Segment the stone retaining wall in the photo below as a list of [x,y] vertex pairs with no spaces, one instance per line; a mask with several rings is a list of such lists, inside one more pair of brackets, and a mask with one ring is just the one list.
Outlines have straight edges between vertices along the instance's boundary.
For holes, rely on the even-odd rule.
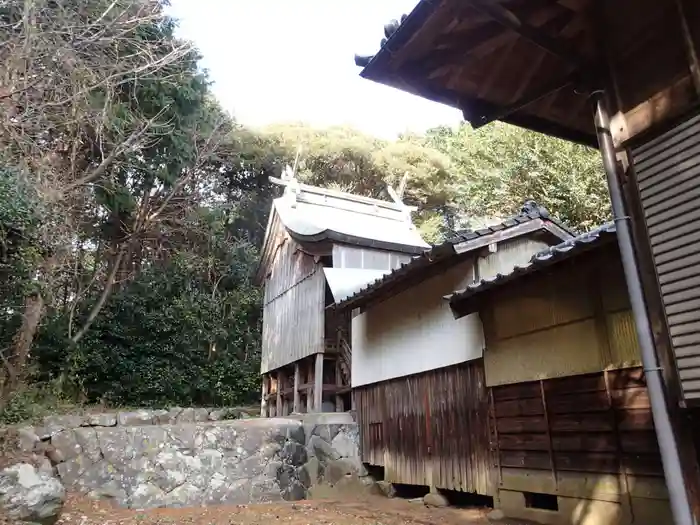
[[101,498],[112,498],[120,505],[133,508],[172,507],[217,504],[241,504],[304,499],[315,485],[333,485],[350,480],[367,482],[367,474],[359,459],[358,429],[350,414],[317,414],[286,418],[219,420],[223,415],[204,409],[179,409],[171,411],[142,411],[82,416],[47,417],[42,426],[20,429],[20,445],[26,451],[32,451],[43,472],[54,472],[66,487]]

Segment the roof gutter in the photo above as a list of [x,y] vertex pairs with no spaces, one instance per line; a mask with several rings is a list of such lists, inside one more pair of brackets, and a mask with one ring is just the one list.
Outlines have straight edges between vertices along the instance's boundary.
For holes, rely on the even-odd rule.
[[595,105],[595,126],[607,178],[620,253],[634,319],[649,395],[652,413],[675,525],[693,525],[694,521],[683,477],[680,455],[667,406],[661,374],[662,370],[659,366],[650,322],[643,293],[639,270],[634,250],[629,217],[625,211],[620,179],[618,175],[618,164],[610,126],[610,119],[604,91],[596,91],[591,95]]

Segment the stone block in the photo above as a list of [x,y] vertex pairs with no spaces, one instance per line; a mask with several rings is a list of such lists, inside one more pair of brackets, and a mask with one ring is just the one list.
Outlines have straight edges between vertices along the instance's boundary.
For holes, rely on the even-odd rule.
[[449,506],[449,502],[446,497],[438,492],[430,492],[423,497],[423,502],[425,506],[431,507],[440,508]]
[[392,484],[386,481],[377,481],[376,486],[382,494],[388,498],[394,498],[396,495],[396,491]]
[[359,432],[356,425],[344,425],[330,443],[332,447],[341,457],[359,457]]
[[312,436],[307,447],[307,451],[309,456],[317,457],[321,463],[325,463],[329,461],[340,459],[341,456],[337,450],[329,443],[318,436]]
[[117,425],[117,413],[101,413],[99,414],[91,414],[86,416],[85,421],[88,426],[101,427],[112,427]]
[[34,427],[23,427],[18,430],[18,446],[21,452],[28,453],[33,452],[41,441],[39,437],[36,433]]
[[136,410],[138,411],[123,412],[119,412],[117,416],[118,424],[120,426],[133,426],[150,425],[154,424],[154,413],[150,410]]
[[21,463],[0,471],[0,503],[6,516],[13,520],[32,523],[52,523],[57,520],[66,498],[65,490],[62,484],[55,478],[44,473],[37,471],[33,466],[26,463]]

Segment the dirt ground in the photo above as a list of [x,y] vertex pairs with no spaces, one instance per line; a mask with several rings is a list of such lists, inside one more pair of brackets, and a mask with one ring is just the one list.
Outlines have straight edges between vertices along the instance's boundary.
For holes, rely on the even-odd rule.
[[[264,505],[248,505],[179,509],[159,509],[148,511],[134,511],[114,508],[108,504],[94,501],[83,497],[71,496],[58,523],[66,525],[158,525],[163,524],[176,525],[273,525],[278,524],[299,525],[484,525],[489,523],[485,516],[488,509],[430,509],[421,504],[398,499],[390,499],[374,496],[357,499],[324,500]],[[504,525],[519,525],[514,522],[499,522]]]

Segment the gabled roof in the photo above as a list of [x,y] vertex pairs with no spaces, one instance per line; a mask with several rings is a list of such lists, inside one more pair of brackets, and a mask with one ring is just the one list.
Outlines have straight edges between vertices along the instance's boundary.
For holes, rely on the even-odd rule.
[[[461,110],[465,118],[476,128],[494,120],[500,120],[591,146],[598,145],[588,100],[591,90],[605,87],[608,71],[616,78],[615,109],[626,114],[629,128],[644,128],[672,114],[680,115],[694,106],[691,70],[683,54],[684,44],[679,9],[675,2],[652,0],[629,0],[597,3],[593,0],[460,0],[421,0],[407,17],[384,27],[385,37],[376,55],[355,58],[363,77]],[[685,17],[693,34],[700,26],[696,2],[686,2],[690,7]],[[621,136],[635,133],[632,129],[621,130]]]
[[526,275],[534,273],[552,265],[596,248],[606,245],[616,239],[616,229],[615,224],[611,222],[598,227],[588,232],[536,253],[527,264],[514,267],[512,271],[506,274],[499,274],[489,279],[482,279],[468,286],[445,297],[453,308],[457,317],[461,317],[474,311],[473,305],[464,304],[470,299],[480,294],[504,285]]
[[411,219],[409,207],[400,204],[302,184],[298,184],[298,192],[287,189],[284,196],[273,200],[273,211],[278,214],[282,223],[292,236],[301,242],[317,242],[327,240],[370,247],[381,248],[410,253],[419,253],[430,246],[422,238]]
[[260,272],[268,263],[273,251],[270,244],[277,242],[275,229],[280,226],[286,230],[292,238],[301,243],[317,243],[328,242],[353,245],[412,254],[418,254],[431,247],[423,239],[411,219],[412,208],[400,202],[391,202],[303,184],[293,179],[272,179],[277,183],[286,186],[284,195],[273,201],[261,257],[258,279],[261,280]]
[[460,261],[456,256],[472,252],[493,243],[544,230],[555,239],[561,240],[572,239],[573,233],[555,219],[551,218],[547,210],[528,200],[520,213],[501,222],[478,230],[464,230],[456,233],[446,241],[415,257],[409,262],[377,279],[361,290],[329,308],[346,310],[360,307],[377,298],[384,292],[389,292],[397,288],[405,288],[421,281],[424,277],[422,270],[430,269],[436,271]]

